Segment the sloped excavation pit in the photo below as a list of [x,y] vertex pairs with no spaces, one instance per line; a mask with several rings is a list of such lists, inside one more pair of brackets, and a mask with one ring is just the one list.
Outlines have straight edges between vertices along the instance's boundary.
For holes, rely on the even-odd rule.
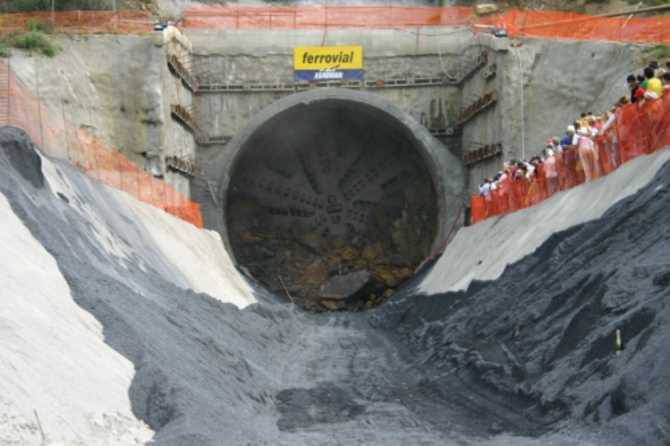
[[255,129],[240,147],[239,154],[233,165],[226,197],[226,225],[228,241],[237,262],[270,290],[313,310],[360,309],[380,304],[408,279],[423,260],[429,256],[439,237],[437,229],[441,217],[440,193],[435,181],[436,169],[429,152],[405,124],[379,108],[360,102],[329,98],[322,100],[298,103],[277,113]]

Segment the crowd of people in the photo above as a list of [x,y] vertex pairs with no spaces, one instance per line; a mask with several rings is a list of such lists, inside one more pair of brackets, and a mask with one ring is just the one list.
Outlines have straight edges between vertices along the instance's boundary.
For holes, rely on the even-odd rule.
[[[568,126],[563,137],[554,137],[546,141],[545,147],[540,154],[527,160],[512,159],[503,163],[503,168],[493,177],[484,179],[479,186],[479,196],[490,203],[496,195],[504,195],[505,199],[502,205],[498,199],[497,206],[501,208],[516,208],[529,206],[557,192],[594,179],[618,167],[622,161],[616,142],[616,138],[601,138],[597,148],[594,141],[614,129],[618,108],[634,103],[641,105],[646,101],[653,101],[661,97],[666,90],[670,90],[670,61],[666,62],[665,67],[660,67],[656,61],[651,61],[640,75],[629,75],[626,80],[631,93],[620,98],[611,110],[599,115],[588,112],[581,113],[580,117]],[[505,212],[510,209],[494,209],[490,214]]]

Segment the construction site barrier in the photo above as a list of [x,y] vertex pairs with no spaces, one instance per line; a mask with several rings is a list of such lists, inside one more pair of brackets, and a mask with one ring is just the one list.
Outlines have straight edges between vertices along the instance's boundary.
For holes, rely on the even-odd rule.
[[670,17],[663,16],[643,17],[622,16],[618,17],[607,17],[557,11],[540,11],[511,9],[492,15],[481,17],[475,15],[472,8],[455,6],[442,8],[382,5],[378,6],[326,5],[304,5],[279,7],[236,5],[199,5],[186,7],[180,25],[186,28],[228,29],[318,29],[339,28],[407,28],[449,26],[468,26],[476,30],[491,28],[504,29],[510,37],[530,37],[550,39],[597,40],[635,42],[639,43],[670,42]]
[[[670,147],[670,91],[666,91],[661,98],[654,100],[647,100],[640,104],[629,104],[617,109],[615,125],[603,134],[594,138],[597,160],[590,170],[593,178],[609,174],[625,163],[639,156],[652,153],[662,148]],[[514,179],[509,178],[499,183],[496,189],[486,196],[472,195],[470,200],[471,212],[471,220],[473,224],[494,216],[504,214],[537,204],[559,191],[569,189],[585,182],[586,175],[584,160],[580,159],[578,149],[573,146],[567,146],[562,153],[556,155],[558,177],[556,177],[557,185],[550,185],[541,166],[538,170],[537,175],[530,181],[522,178]]]
[[139,200],[152,205],[180,218],[200,228],[204,227],[199,204],[191,201],[184,195],[165,182],[156,178],[133,163],[121,153],[85,128],[77,127],[67,120],[64,113],[54,113],[45,106],[13,72],[7,61],[0,60],[0,126],[7,125],[23,129],[43,152],[50,156],[67,160],[91,177],[109,186],[125,192]]
[[[178,23],[182,28],[231,29],[309,29],[324,30],[338,28],[386,29],[457,26],[470,27],[475,31],[504,29],[508,36],[515,38],[521,37],[557,39],[617,41],[636,43],[670,43],[670,16],[637,17],[632,15],[610,16],[595,16],[570,12],[511,9],[483,17],[475,15],[472,8],[455,6],[441,8],[382,5],[378,6],[334,5],[260,6],[236,5],[209,5],[197,4],[187,7]],[[30,20],[51,23],[57,31],[73,33],[142,33],[152,31],[152,18],[148,12],[132,10],[111,11],[48,11],[0,14],[0,33],[25,30]]]

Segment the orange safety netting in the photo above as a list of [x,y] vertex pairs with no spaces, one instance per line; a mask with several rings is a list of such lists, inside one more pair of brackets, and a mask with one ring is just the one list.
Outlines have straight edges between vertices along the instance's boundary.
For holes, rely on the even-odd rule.
[[0,125],[9,125],[22,128],[45,153],[52,156],[69,160],[72,164],[96,179],[111,187],[121,190],[142,201],[150,204],[193,224],[198,227],[203,227],[203,222],[199,206],[165,182],[155,178],[133,163],[122,154],[84,128],[79,128],[66,121],[64,114],[52,114],[29,90],[15,75],[5,62],[0,61],[0,80],[3,73],[8,72],[8,85],[0,85],[0,104],[7,104],[7,110],[0,109],[0,116],[7,116]]
[[457,25],[468,24],[473,9],[466,7],[436,8],[426,7],[378,6],[334,6],[306,5],[282,7],[253,6],[239,5],[231,6],[213,5],[194,5],[185,9],[181,25],[186,28],[223,28],[227,29],[244,28],[293,29],[320,29],[325,27],[340,28],[380,28]]
[[[316,29],[339,28],[395,28],[449,26],[471,26],[475,31],[488,27],[504,28],[510,37],[530,37],[550,39],[599,40],[643,43],[670,42],[670,16],[634,17],[629,16],[605,17],[558,11],[541,11],[512,9],[489,16],[479,17],[474,14],[472,8],[455,6],[442,8],[383,5],[375,6],[336,5],[332,6],[317,5],[282,6],[210,5],[193,5],[185,8],[180,25],[186,28],[235,29]],[[35,20],[52,23],[58,31],[90,33],[139,33],[151,31],[152,25],[149,13],[142,11],[121,10],[117,11],[71,11],[16,13],[0,14],[0,33],[26,29],[28,21]]]
[[144,33],[152,30],[152,24],[149,14],[143,11],[120,10],[118,11],[64,11],[50,12],[46,11],[23,13],[14,13],[0,14],[0,33],[5,33],[26,30],[31,20],[53,24],[56,30],[77,33]]
[[647,17],[603,17],[556,11],[539,11],[512,9],[491,16],[481,17],[474,15],[472,8],[455,6],[442,8],[428,7],[335,5],[331,6],[292,6],[284,7],[233,5],[193,5],[184,10],[181,26],[187,28],[236,29],[315,29],[338,28],[393,28],[447,26],[472,26],[475,30],[490,26],[504,28],[511,37],[539,37],[549,39],[603,40],[646,43],[653,42],[670,42],[670,17],[661,16]]
[[[392,28],[450,26],[470,26],[477,30],[492,26],[505,29],[510,37],[530,37],[551,39],[600,40],[643,43],[670,42],[670,16],[636,17],[604,17],[557,11],[542,11],[511,9],[491,16],[481,17],[474,15],[472,8],[455,6],[442,8],[428,7],[336,5],[332,6],[316,5],[282,6],[194,5],[185,9],[180,25],[186,28],[239,29],[316,29],[339,28]],[[30,20],[52,23],[58,31],[91,33],[139,33],[151,31],[152,25],[149,13],[142,11],[120,10],[116,11],[71,11],[16,13],[0,14],[0,32],[24,30]]]
[[[657,100],[647,100],[640,104],[629,104],[617,110],[615,127],[594,139],[597,158],[592,168],[593,178],[611,173],[623,163],[642,155],[651,153],[662,148],[670,147],[670,90]],[[536,204],[549,197],[560,190],[568,189],[585,182],[584,162],[575,146],[569,146],[561,153],[555,155],[558,174],[555,182],[545,177],[542,167],[538,169],[538,174],[530,181],[523,178],[508,179],[499,183],[497,188],[485,197],[474,195],[470,198],[471,220],[473,224],[490,217],[503,214]]]
[[640,43],[663,42],[670,42],[670,16],[637,17],[624,16],[618,17],[601,17],[567,12],[551,11],[511,10],[502,16],[502,24],[512,37],[531,37],[551,39],[596,40],[636,42]]

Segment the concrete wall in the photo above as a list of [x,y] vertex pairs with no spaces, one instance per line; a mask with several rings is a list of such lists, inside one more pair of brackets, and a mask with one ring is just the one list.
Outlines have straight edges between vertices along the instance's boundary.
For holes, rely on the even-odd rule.
[[[326,33],[319,31],[226,31],[188,30],[187,34],[194,47],[193,69],[200,83],[217,84],[280,83],[293,83],[293,47],[308,46],[357,44],[363,46],[365,76],[366,80],[424,77],[441,77],[447,74],[457,77],[473,63],[464,60],[463,51],[471,58],[480,51],[472,45],[471,34],[467,29],[451,29],[447,31],[438,28],[425,30],[330,30]],[[196,102],[196,119],[211,136],[232,138],[245,131],[254,118],[291,93],[273,92],[243,93],[199,93]],[[460,111],[461,91],[457,86],[433,86],[420,88],[372,89],[370,93],[395,106],[419,124],[431,128],[443,128],[453,125]],[[453,155],[460,156],[460,142],[452,138],[438,140],[430,137],[437,150],[451,157],[450,163],[458,163],[458,178],[449,178],[459,184],[453,190],[462,190],[463,176],[459,159]],[[218,181],[214,172],[198,182],[197,198],[205,203],[204,207],[218,208],[215,186]],[[229,156],[233,146],[219,145],[199,148],[199,156],[203,164],[210,164],[212,159]],[[456,203],[455,213],[464,198],[460,196],[450,198],[450,204]]]
[[[495,92],[499,101],[495,106],[480,113],[466,123],[462,130],[462,137],[461,142],[463,154],[485,145],[502,142],[505,149],[515,145],[508,139],[512,136],[504,130],[504,125],[502,117],[506,115],[508,119],[514,119],[514,111],[502,112],[509,104],[509,97],[514,94],[513,87],[507,86],[504,71],[507,64],[509,43],[507,39],[497,39],[490,36],[481,35],[478,41],[482,46],[488,49],[488,62],[487,67],[497,66],[495,76],[487,79],[483,75],[485,70],[478,71],[463,84],[461,108],[464,108],[472,104],[485,94],[491,92]],[[472,190],[472,184],[479,185],[479,179],[497,169],[500,164],[502,157],[498,157],[480,162],[467,169],[468,175],[466,179],[468,190]]]
[[[495,90],[498,96],[498,106],[479,115],[464,127],[462,139],[443,139],[445,149],[457,155],[479,144],[503,142],[504,156],[474,166],[467,177],[468,188],[473,191],[481,179],[499,170],[502,159],[530,156],[539,152],[548,137],[561,134],[566,126],[582,111],[601,112],[625,92],[624,76],[635,69],[639,47],[614,43],[496,39],[485,35],[474,36],[468,29],[435,28],[418,30],[336,30],[318,31],[192,30],[177,44],[164,45],[164,36],[158,33],[148,36],[55,36],[62,50],[53,60],[15,52],[11,63],[19,76],[48,107],[57,127],[63,118],[77,126],[84,126],[139,164],[145,163],[141,152],[186,158],[196,157],[196,146],[190,133],[170,118],[170,105],[178,103],[193,108],[195,117],[209,135],[231,137],[241,132],[256,115],[288,94],[271,92],[253,93],[200,94],[195,101],[191,94],[167,68],[165,58],[168,51],[177,51],[191,66],[201,82],[243,83],[248,82],[290,82],[292,78],[292,51],[295,46],[353,44],[363,45],[366,79],[404,78],[418,76],[437,76],[462,70],[462,52],[489,48],[491,63],[497,63],[497,76],[486,82],[478,71],[460,87],[436,87],[372,90],[373,94],[393,103],[419,123],[429,127],[443,127],[455,122],[461,109],[488,91]],[[165,171],[166,179],[184,193],[189,193],[189,179],[181,174]],[[198,147],[204,159],[226,147],[220,146]]]
[[[447,35],[443,29],[419,30],[331,30],[325,33],[318,31],[264,31],[234,30],[228,31],[188,30],[187,34],[194,47],[194,73],[202,84],[289,83],[293,81],[293,48],[297,46],[311,46],[357,44],[363,46],[365,76],[367,80],[387,79],[391,78],[440,77],[446,72],[457,76],[462,69],[463,48],[471,48],[469,31],[462,29],[451,29]],[[250,93],[203,94],[198,97],[197,118],[214,136],[232,136],[243,128],[246,122],[261,110],[288,93]],[[454,121],[458,113],[460,94],[458,87],[444,87],[371,90],[397,105],[417,120],[433,127],[445,127]]]
[[62,50],[52,59],[14,51],[10,63],[18,76],[48,108],[48,114],[57,127],[62,125],[63,116],[76,127],[85,127],[111,145],[118,148],[135,162],[142,163],[141,152],[161,146],[161,128],[164,123],[160,82],[163,56],[159,48],[154,45],[150,37],[126,36],[97,36],[93,37],[75,36],[57,36],[56,41]]
[[190,42],[175,27],[169,27],[163,33],[163,39],[159,41],[163,48],[163,58],[161,65],[162,114],[164,118],[164,123],[161,134],[161,143],[157,154],[161,162],[165,180],[187,196],[190,196],[190,177],[182,173],[167,169],[165,163],[165,157],[172,156],[195,161],[196,157],[196,146],[193,134],[178,122],[171,118],[171,105],[179,104],[188,109],[193,108],[194,102],[192,93],[177,76],[170,72],[166,62],[168,55],[175,55],[186,67],[190,66]]
[[[163,47],[163,35],[156,33],[149,36],[54,36],[61,51],[52,59],[14,51],[10,63],[20,80],[25,83],[34,96],[40,98],[47,111],[43,117],[44,123],[62,131],[64,121],[74,128],[84,127],[123,153],[132,161],[142,167],[145,163],[144,151],[158,158],[167,181],[185,194],[189,195],[189,179],[180,174],[165,171],[164,156],[176,155],[193,159],[195,155],[195,146],[191,134],[170,118],[170,104],[179,103],[188,107],[192,105],[191,93],[168,71],[166,60],[167,47]],[[66,158],[69,141],[65,137],[60,148],[49,153]]]
[[553,136],[562,136],[566,127],[576,119],[582,111],[600,113],[610,108],[619,97],[626,94],[625,75],[634,71],[640,47],[624,44],[603,42],[547,41],[527,39],[514,41],[486,37],[482,42],[494,50],[497,73],[495,80],[487,84],[479,76],[475,76],[463,86],[463,106],[494,86],[498,95],[498,102],[495,108],[481,114],[467,124],[463,131],[463,148],[468,151],[475,141],[484,144],[503,142],[503,156],[474,165],[469,171],[468,189],[474,193],[482,178],[494,175],[501,167],[502,161],[514,158],[529,158],[541,152],[547,139]]
[[[201,94],[197,96],[196,119],[210,135],[231,137],[243,129],[256,114],[276,101],[291,94],[287,93],[261,92],[254,93],[229,92],[214,94]],[[460,91],[455,87],[424,87],[426,88],[370,90],[369,91],[392,102],[408,113],[418,122],[432,128],[443,128],[452,124],[456,120],[460,98]]]

